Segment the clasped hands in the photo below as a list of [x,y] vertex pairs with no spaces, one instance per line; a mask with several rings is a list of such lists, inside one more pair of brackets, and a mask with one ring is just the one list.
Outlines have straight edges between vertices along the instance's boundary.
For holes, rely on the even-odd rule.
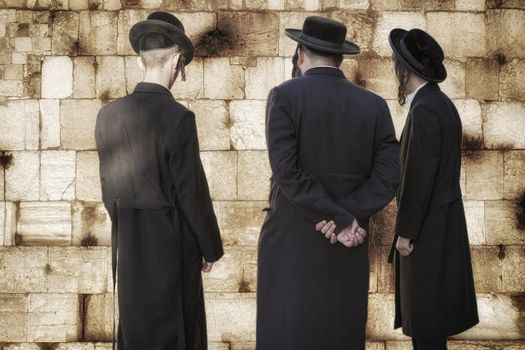
[[354,219],[353,223],[336,234],[335,231],[337,227],[334,221],[328,221],[324,220],[316,224],[316,231],[320,232],[333,244],[339,242],[347,247],[354,247],[359,245],[363,243],[367,234],[366,230],[360,227],[356,219]]

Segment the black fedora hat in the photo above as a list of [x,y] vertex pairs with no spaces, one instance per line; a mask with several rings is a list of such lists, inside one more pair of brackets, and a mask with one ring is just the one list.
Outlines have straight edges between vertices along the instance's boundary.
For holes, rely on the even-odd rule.
[[442,49],[435,39],[427,33],[419,29],[412,29],[408,31],[397,28],[391,31],[389,37],[389,42],[397,58],[401,60],[410,70],[420,77],[431,82],[439,83],[445,80],[447,76],[446,68],[443,64],[444,54]]
[[167,12],[159,11],[150,14],[146,20],[138,22],[131,27],[129,34],[129,40],[134,51],[138,53],[142,50],[148,50],[168,48],[177,45],[186,59],[185,64],[190,63],[194,54],[194,50],[192,42],[186,34],[182,22],[173,15]]
[[347,28],[343,23],[323,17],[317,16],[310,16],[305,19],[302,30],[296,29],[285,29],[285,35],[297,42],[315,50],[328,53],[339,54],[347,54],[351,55],[360,53],[360,47],[351,41],[346,40]]

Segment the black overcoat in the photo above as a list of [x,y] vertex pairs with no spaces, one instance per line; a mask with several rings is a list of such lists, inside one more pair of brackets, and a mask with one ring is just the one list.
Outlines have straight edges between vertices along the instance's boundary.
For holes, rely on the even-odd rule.
[[429,339],[448,336],[462,332],[478,323],[478,317],[467,231],[460,184],[462,126],[459,115],[452,101],[442,92],[437,84],[428,83],[417,92],[413,100],[401,138],[401,181],[397,195],[398,209],[395,234],[413,240],[414,250],[407,258],[396,253],[396,307],[395,328],[402,327],[405,334],[416,338]]
[[[210,263],[218,260],[223,253],[220,235],[200,157],[194,114],[176,101],[168,89],[154,83],[139,83],[132,94],[112,102],[102,108],[97,118],[95,134],[99,158],[103,200],[113,222],[113,252],[118,254],[118,295],[120,316],[118,331],[118,350],[142,350],[207,349],[207,341],[201,273],[202,256]],[[114,267],[117,259],[114,254]]]
[[368,218],[393,200],[399,177],[399,149],[388,107],[383,99],[347,80],[339,68],[317,67],[307,71],[303,77],[292,79],[273,89],[270,94],[267,107],[267,142],[272,173],[270,207],[262,228],[259,242],[257,308],[257,350],[306,350],[310,349],[357,350],[364,349],[369,278],[368,241],[355,248],[347,248],[338,243],[333,245],[321,234],[315,231],[315,224],[323,219],[334,220],[341,229],[351,224],[355,216],[363,227],[368,228]]

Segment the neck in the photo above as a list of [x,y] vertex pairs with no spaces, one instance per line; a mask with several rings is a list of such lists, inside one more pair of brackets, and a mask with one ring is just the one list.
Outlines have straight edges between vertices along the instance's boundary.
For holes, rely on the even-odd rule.
[[149,83],[153,83],[161,85],[170,90],[171,75],[169,70],[163,69],[150,69],[145,71],[143,82]]
[[426,82],[428,82],[427,81],[419,77],[414,74],[411,74],[406,86],[407,89],[409,94],[415,91],[418,87]]
[[310,62],[312,61],[306,61],[306,59],[301,68],[301,70],[303,74],[310,69],[322,66],[327,66],[335,68],[339,68],[331,63],[320,61]]

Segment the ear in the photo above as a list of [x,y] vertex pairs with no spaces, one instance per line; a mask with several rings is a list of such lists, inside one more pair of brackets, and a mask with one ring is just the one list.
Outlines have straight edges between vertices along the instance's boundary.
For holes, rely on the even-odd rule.
[[173,57],[173,65],[176,66],[179,60],[181,54],[179,53],[181,52],[174,54]]
[[145,69],[144,65],[140,56],[137,56],[137,64],[142,71],[143,71],[144,73]]
[[306,55],[305,55],[304,51],[299,48],[298,51],[298,64],[303,64],[305,60]]

